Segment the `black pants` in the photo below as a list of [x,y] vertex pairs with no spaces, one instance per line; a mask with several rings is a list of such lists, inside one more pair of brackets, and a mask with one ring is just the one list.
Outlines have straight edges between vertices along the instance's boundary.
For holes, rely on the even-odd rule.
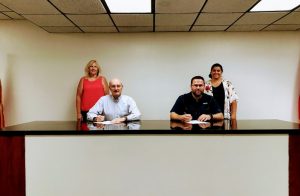
[[87,112],[89,111],[81,111],[82,116],[83,120],[81,121],[86,122],[87,122]]

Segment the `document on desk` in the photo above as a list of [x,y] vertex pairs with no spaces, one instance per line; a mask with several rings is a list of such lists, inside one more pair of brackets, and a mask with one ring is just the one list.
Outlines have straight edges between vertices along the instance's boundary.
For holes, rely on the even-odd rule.
[[210,122],[208,122],[195,120],[192,120],[186,123],[195,124],[206,124]]
[[103,121],[101,122],[94,122],[92,123],[105,124],[106,125],[113,124],[112,121]]

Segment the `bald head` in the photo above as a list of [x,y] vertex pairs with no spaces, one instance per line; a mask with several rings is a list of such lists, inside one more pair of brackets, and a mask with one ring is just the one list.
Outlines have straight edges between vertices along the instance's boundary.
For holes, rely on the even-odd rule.
[[116,78],[112,79],[109,81],[109,86],[114,85],[122,85],[122,83],[120,79]]
[[116,99],[120,96],[121,96],[123,86],[121,80],[120,80],[116,78],[115,78],[111,80],[110,80],[109,84],[109,88],[113,97]]

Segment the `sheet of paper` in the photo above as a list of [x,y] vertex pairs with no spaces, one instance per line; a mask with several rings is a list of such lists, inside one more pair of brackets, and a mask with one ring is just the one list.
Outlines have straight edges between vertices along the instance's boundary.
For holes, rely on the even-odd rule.
[[186,123],[195,124],[206,124],[210,122],[208,122],[195,120],[192,120]]
[[105,125],[110,124],[114,124],[110,121],[103,121],[101,122],[92,122],[94,123],[103,124],[107,124]]

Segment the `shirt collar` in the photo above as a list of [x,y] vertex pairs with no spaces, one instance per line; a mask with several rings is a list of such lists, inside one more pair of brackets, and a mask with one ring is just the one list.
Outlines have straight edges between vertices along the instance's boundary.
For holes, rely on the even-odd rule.
[[111,94],[111,97],[114,103],[115,101],[116,103],[120,101],[118,100],[120,100],[122,95],[121,94],[118,98],[114,98]]

